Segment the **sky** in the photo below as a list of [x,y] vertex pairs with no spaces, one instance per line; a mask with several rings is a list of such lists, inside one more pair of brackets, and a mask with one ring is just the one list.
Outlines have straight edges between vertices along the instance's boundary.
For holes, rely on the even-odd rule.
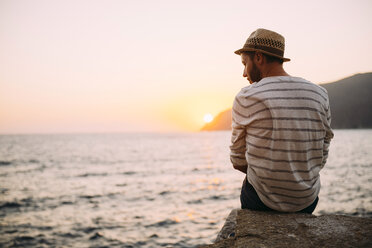
[[372,1],[366,0],[313,1],[269,0],[249,1],[190,0],[186,1],[168,0],[120,0],[32,0],[0,0],[0,134],[102,132],[160,132],[197,131],[204,125],[203,117],[208,113],[214,115],[231,107],[234,96],[249,82],[242,77],[243,67],[239,57],[232,52],[242,47],[249,35],[258,28],[266,28],[282,34],[286,40],[285,56],[292,59],[283,66],[290,75],[302,77],[319,84],[335,81],[354,74],[372,71]]

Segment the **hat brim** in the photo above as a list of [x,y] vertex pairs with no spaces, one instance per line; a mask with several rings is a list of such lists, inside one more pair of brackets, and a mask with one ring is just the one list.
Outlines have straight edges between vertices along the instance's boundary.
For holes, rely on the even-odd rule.
[[285,58],[281,56],[259,49],[251,48],[241,48],[243,49],[236,50],[234,53],[238,55],[240,55],[244,52],[251,52],[255,51],[263,53],[274,57],[279,58],[283,60],[283,62],[289,62],[290,60],[289,58]]

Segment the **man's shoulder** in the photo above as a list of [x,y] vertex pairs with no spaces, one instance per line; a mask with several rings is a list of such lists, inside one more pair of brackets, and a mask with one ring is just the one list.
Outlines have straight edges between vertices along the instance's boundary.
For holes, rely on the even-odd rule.
[[300,77],[288,76],[277,76],[273,77],[270,77],[264,78],[260,81],[252,86],[255,88],[258,88],[262,90],[265,89],[276,88],[280,87],[291,88],[305,88],[314,90],[327,94],[327,93],[326,89],[321,86],[310,81]]
[[267,95],[271,95],[278,92],[284,92],[301,91],[316,94],[326,101],[328,98],[328,92],[323,87],[316,84],[310,81],[300,77],[286,76],[276,76],[274,77],[268,77],[264,78],[258,82],[249,85],[242,88],[236,96],[235,100],[240,100],[240,102],[250,99],[253,100],[267,97]]
[[253,84],[249,84],[251,85],[248,85],[240,89],[240,91],[236,94],[236,98],[240,98],[245,96],[246,94],[252,90],[253,86]]
[[273,76],[271,77],[266,77],[262,79],[258,82],[253,85],[256,87],[260,87],[266,85],[271,85],[285,83],[295,83],[312,84],[316,85],[315,84],[305,79],[300,77],[290,76]]
[[274,77],[266,77],[259,81],[241,88],[241,89],[237,95],[238,96],[242,96],[253,93],[253,92],[265,90],[269,90],[272,88],[298,88],[302,87],[319,91],[321,91],[326,94],[327,94],[327,92],[325,88],[321,86],[310,81],[300,77],[286,76],[276,76]]

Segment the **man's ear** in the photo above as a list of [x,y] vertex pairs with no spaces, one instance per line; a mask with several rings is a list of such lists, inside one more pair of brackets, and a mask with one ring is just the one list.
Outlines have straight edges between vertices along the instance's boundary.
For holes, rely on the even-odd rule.
[[265,59],[262,53],[260,52],[256,52],[256,54],[255,59],[257,64],[261,65],[263,64]]

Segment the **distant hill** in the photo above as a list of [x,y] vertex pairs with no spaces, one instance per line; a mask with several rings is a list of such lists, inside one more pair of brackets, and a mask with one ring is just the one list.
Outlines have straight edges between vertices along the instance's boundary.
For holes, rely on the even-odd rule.
[[320,85],[327,89],[330,101],[332,118],[331,127],[338,129],[361,128],[372,128],[372,73],[366,73],[362,74],[358,74],[338,81],[333,83],[324,84]]
[[[357,74],[347,78],[334,82],[320,85],[328,91],[330,101],[332,118],[331,127],[335,129],[372,128],[372,72],[370,73]],[[211,122],[202,127],[201,131],[223,130],[227,130],[231,129],[231,108],[222,112]]]
[[230,109],[227,110],[222,112],[217,115],[212,122],[206,124],[202,127],[201,131],[223,130],[227,130],[231,129],[231,126],[232,110]]

